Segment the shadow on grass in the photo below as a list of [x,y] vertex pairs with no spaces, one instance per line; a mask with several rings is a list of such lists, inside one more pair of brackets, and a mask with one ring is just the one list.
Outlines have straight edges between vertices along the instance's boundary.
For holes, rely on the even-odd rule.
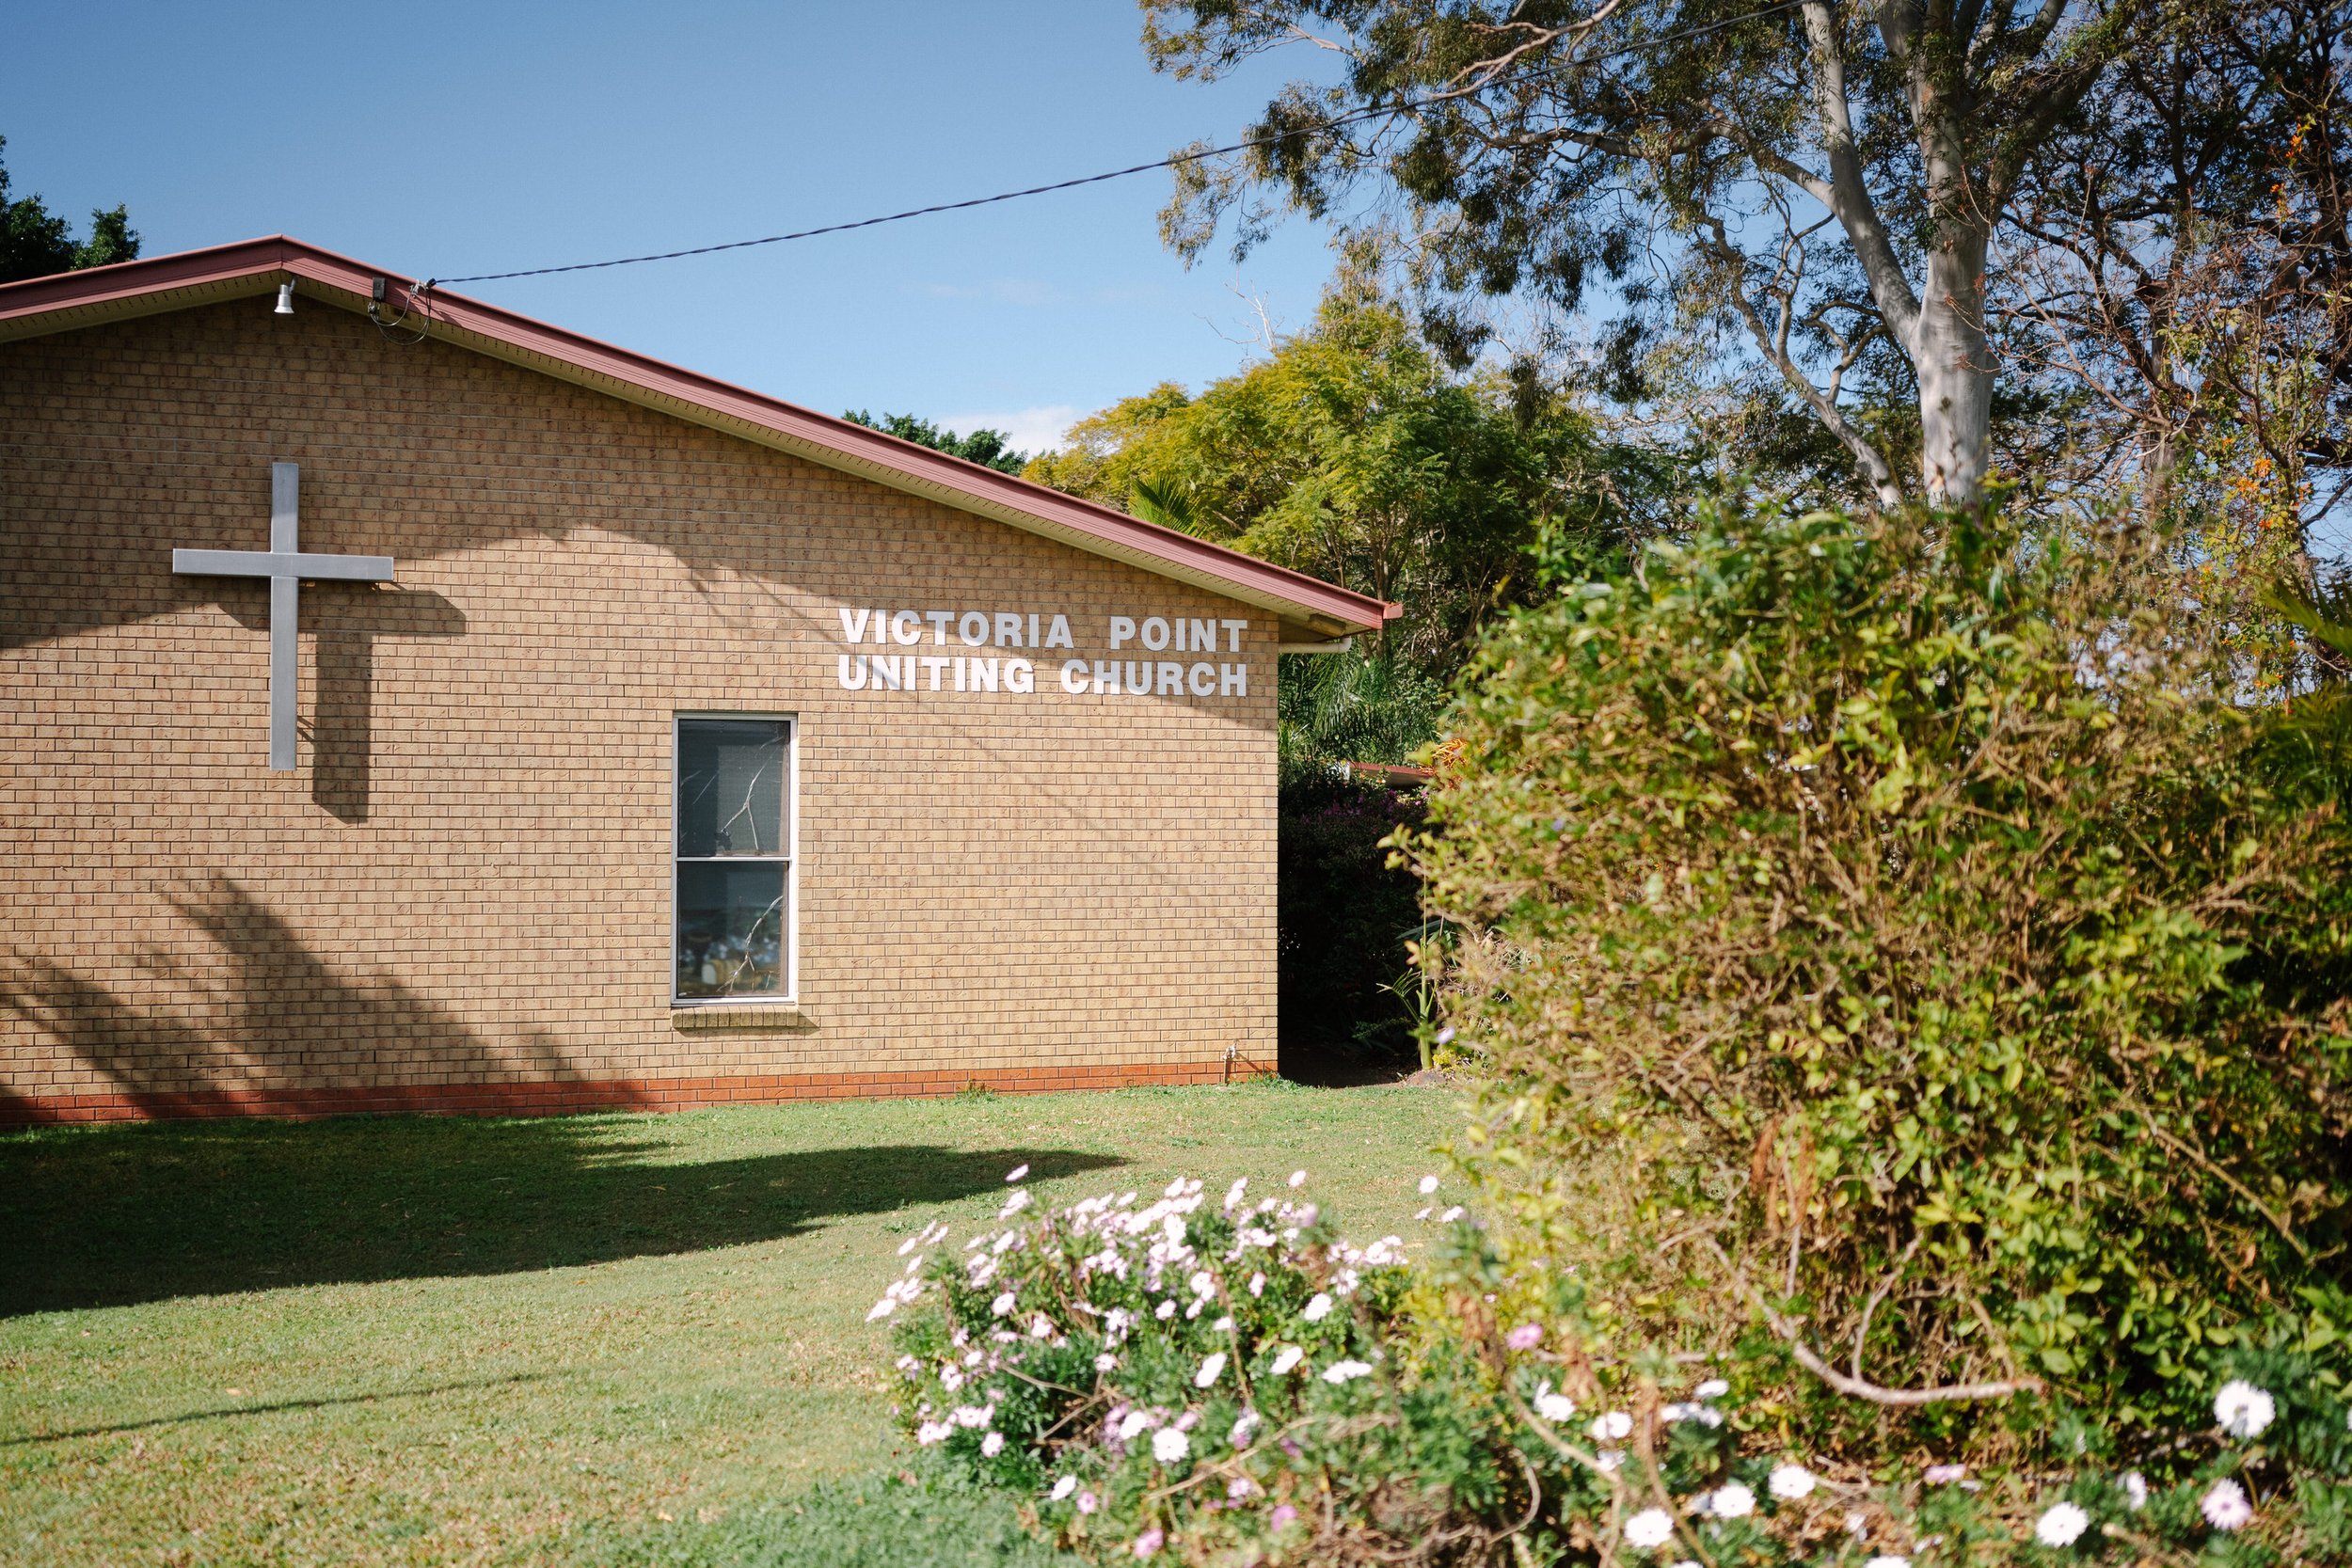
[[0,1317],[292,1286],[519,1272],[730,1246],[792,1237],[829,1216],[873,1213],[1001,1190],[1007,1169],[1025,1163],[1041,1180],[1119,1164],[1119,1160],[1070,1150],[1011,1148],[976,1152],[927,1145],[854,1146],[675,1164],[674,1145],[628,1138],[633,1117],[586,1117],[494,1120],[415,1117],[297,1123],[235,1121],[48,1130],[0,1137]]
[[113,1435],[218,1419],[229,1419],[290,1411],[310,1411],[358,1404],[371,1405],[546,1381],[549,1373],[516,1373],[501,1377],[467,1379],[416,1387],[362,1392],[341,1396],[242,1402],[113,1424],[80,1427],[0,1438],[0,1449],[52,1443],[86,1437]]

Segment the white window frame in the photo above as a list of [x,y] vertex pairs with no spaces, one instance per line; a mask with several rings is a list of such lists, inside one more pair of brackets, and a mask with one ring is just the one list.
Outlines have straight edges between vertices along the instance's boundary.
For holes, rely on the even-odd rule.
[[[798,934],[800,897],[798,886],[800,817],[799,790],[800,727],[797,714],[736,710],[680,710],[673,715],[668,811],[672,820],[670,919],[668,925],[670,953],[666,962],[672,1008],[797,1006],[799,999]],[[785,897],[783,991],[779,994],[687,998],[677,994],[678,867],[681,863],[678,790],[684,723],[700,721],[746,721],[783,723],[786,758],[783,807],[787,825],[783,854]],[[780,857],[727,856],[715,859],[760,863]]]

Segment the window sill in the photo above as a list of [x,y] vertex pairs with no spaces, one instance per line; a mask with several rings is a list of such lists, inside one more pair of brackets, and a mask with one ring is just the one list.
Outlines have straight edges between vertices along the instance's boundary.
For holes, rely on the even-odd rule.
[[685,1006],[673,1005],[671,1015],[674,1029],[684,1031],[727,1030],[790,1030],[813,1027],[813,1022],[797,1003],[777,1002],[746,1004],[707,1004]]

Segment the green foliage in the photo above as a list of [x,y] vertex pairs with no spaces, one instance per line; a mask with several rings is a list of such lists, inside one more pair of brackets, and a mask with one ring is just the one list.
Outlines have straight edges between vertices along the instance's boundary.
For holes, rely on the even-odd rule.
[[1030,461],[1028,454],[1010,451],[1007,433],[982,428],[962,436],[911,414],[886,414],[877,417],[863,409],[845,412],[843,417],[850,421],[1006,473],[1019,474]]
[[[1451,1020],[1497,1077],[1468,1151],[1503,1193],[1525,1257],[1586,1260],[1626,1338],[1725,1344],[1768,1304],[1781,1334],[1883,1385],[2010,1380],[2125,1425],[2182,1416],[2209,1349],[2282,1335],[2316,1346],[2344,1333],[2340,1311],[2316,1294],[2342,1267],[2352,1039],[2342,994],[2265,985],[2260,968],[2338,974],[2352,929],[2341,895],[2352,856],[2334,801],[2279,787],[2224,639],[2183,603],[2162,539],[1973,514],[1877,520],[1707,510],[1687,541],[1651,546],[1638,566],[1518,616],[1481,653],[1458,713],[1467,752],[1417,846],[1433,909],[1480,935],[1461,947]],[[1566,1176],[1607,1157],[1613,1190],[1600,1223],[1566,1201]],[[1943,1403],[1915,1416],[1920,1433],[1994,1443],[1998,1433]],[[1802,1408],[1819,1387],[1790,1368]]]
[[[1595,1360],[1588,1349],[1608,1337],[1606,1303],[1576,1270],[1516,1268],[1457,1206],[1436,1215],[1418,1249],[1392,1236],[1359,1250],[1339,1241],[1327,1214],[1295,1198],[1250,1203],[1241,1182],[1212,1211],[1198,1180],[1177,1180],[1154,1202],[1106,1194],[915,1258],[874,1312],[898,1316],[903,1419],[917,1441],[957,1470],[1010,1497],[1061,1547],[1097,1563],[1160,1557],[1186,1564],[1508,1564],[1700,1560],[1724,1568],[1824,1568],[1910,1560],[1965,1564],[2172,1560],[2224,1564],[2335,1560],[2345,1540],[2352,1440],[2339,1359],[2252,1349],[2199,1370],[2193,1393],[2212,1409],[2152,1443],[2161,1463],[2123,1469],[2113,1434],[2094,1422],[2061,1418],[2043,1445],[2061,1464],[1972,1479],[1963,1467],[1835,1465],[1801,1458],[1772,1397],[1770,1360],[1726,1357],[1718,1375],[1652,1355]],[[949,1243],[944,1225],[921,1231],[914,1247]],[[999,1222],[1027,1207],[1017,1186]]]
[[1193,397],[1170,383],[1117,404],[1073,427],[1071,448],[1035,459],[1027,477],[1405,605],[1406,618],[1382,641],[1416,668],[1442,680],[1458,665],[1485,619],[1497,606],[1530,600],[1539,591],[1526,551],[1546,531],[1612,541],[1627,531],[1629,486],[1616,478],[1633,461],[1600,439],[1590,420],[1567,403],[1499,373],[1459,376],[1365,276],[1345,268],[1308,330],[1272,344],[1266,356]]
[[1406,763],[1438,736],[1439,719],[1449,700],[1444,687],[1389,649],[1369,654],[1354,653],[1282,656],[1278,691],[1279,750],[1286,764],[1330,762]]
[[1408,1062],[1414,1054],[1412,999],[1418,988],[1406,942],[1421,928],[1420,884],[1408,868],[1393,863],[1387,839],[1399,824],[1420,824],[1425,809],[1421,796],[1337,776],[1326,763],[1285,768],[1279,793],[1278,959],[1282,1069],[1293,1076],[1328,1066]]
[[[39,194],[9,199],[10,179],[4,166],[0,164],[0,284],[136,259],[140,237],[129,228],[124,205],[109,210],[93,210],[88,238],[76,242],[66,218],[49,214]],[[0,154],[5,152],[6,137],[0,137]]]

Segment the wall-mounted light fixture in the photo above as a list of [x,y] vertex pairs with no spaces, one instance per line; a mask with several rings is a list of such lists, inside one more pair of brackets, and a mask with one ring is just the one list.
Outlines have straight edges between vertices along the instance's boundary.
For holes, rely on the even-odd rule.
[[279,286],[277,304],[273,313],[279,316],[289,316],[294,313],[293,306],[294,283],[290,280],[282,282]]

